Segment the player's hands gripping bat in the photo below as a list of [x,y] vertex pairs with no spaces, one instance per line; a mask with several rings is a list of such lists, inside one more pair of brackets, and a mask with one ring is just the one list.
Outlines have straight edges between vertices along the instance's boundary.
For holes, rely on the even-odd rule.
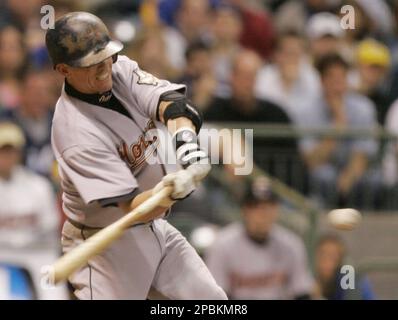
[[170,197],[171,198],[169,203],[164,203],[164,205],[171,206],[174,201],[183,199],[190,195],[196,188],[199,183],[209,172],[211,168],[209,159],[207,155],[200,147],[198,143],[198,139],[195,131],[189,128],[181,128],[173,135],[173,141],[176,151],[177,160],[184,169],[167,175],[157,184],[153,190],[154,194],[166,186],[172,186],[174,189]]

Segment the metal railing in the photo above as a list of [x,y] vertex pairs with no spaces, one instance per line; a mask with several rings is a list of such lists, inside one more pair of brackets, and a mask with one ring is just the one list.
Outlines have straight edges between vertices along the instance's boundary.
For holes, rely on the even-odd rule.
[[[382,141],[396,141],[398,137],[386,131],[379,127],[370,129],[346,128],[297,128],[292,126],[282,125],[264,125],[256,123],[216,123],[215,127],[220,128],[253,129],[254,139],[268,139],[283,138],[298,139],[306,136],[325,137],[329,137],[337,139],[354,138],[373,138]],[[272,176],[261,168],[257,163],[250,178],[253,179],[260,175],[268,177],[273,189],[280,197],[285,202],[294,208],[292,211],[301,216],[300,220],[304,219],[306,221],[305,226],[304,239],[308,252],[310,264],[314,268],[314,258],[318,227],[318,217],[323,210],[305,194],[294,188],[278,177]],[[371,262],[365,261],[360,265],[361,271],[374,270],[379,268],[384,269],[398,270],[398,261],[393,259],[386,264],[386,260],[375,258]],[[282,223],[289,224],[293,219],[285,219]],[[288,152],[277,156],[281,157],[289,156]],[[259,152],[254,144],[254,152]],[[398,198],[398,188],[397,193],[393,198]],[[300,156],[296,154],[296,160]],[[223,179],[219,175],[218,180]],[[284,162],[289,165],[289,161]],[[294,222],[292,228],[295,229]],[[285,171],[289,171],[287,167]]]
[[215,123],[206,123],[210,126],[214,125],[216,128],[253,129],[255,138],[299,138],[307,136],[326,137],[336,138],[340,139],[345,138],[370,138],[390,140],[396,140],[398,136],[385,130],[379,126],[372,128],[358,128],[348,127],[344,128],[326,127],[316,127],[318,126],[302,128],[291,125],[267,124],[237,122],[219,122]]
[[[376,192],[367,187],[360,191],[367,194],[363,196],[354,195],[348,200],[361,209],[374,210],[385,210],[398,209],[398,188],[392,188],[382,183],[383,182],[381,161],[386,151],[387,142],[396,142],[398,136],[387,131],[380,127],[368,128],[357,128],[349,127],[345,128],[325,127],[300,128],[289,125],[271,125],[267,124],[234,122],[226,123],[220,123],[208,123],[210,127],[234,129],[252,129],[254,138],[253,155],[255,161],[257,165],[273,177],[277,178],[297,191],[305,195],[309,196],[309,188],[314,189],[314,185],[311,179],[309,171],[304,161],[298,145],[301,138],[308,137],[316,138],[349,139],[359,138],[368,139],[373,139],[380,142],[378,145],[378,153],[370,158],[368,173],[372,181],[377,181],[375,188],[383,188],[380,192]],[[340,199],[338,195],[334,195],[331,189],[330,194],[332,195],[325,205],[333,207],[339,205]],[[292,146],[286,146],[286,141],[290,141]],[[277,145],[282,141],[280,149]]]

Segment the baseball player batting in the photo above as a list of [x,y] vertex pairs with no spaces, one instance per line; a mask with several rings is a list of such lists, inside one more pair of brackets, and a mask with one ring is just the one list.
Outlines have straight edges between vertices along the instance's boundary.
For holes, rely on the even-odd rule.
[[[164,219],[168,209],[174,202],[186,198],[211,169],[206,153],[198,145],[197,138],[202,122],[199,112],[187,103],[184,86],[159,79],[140,69],[136,62],[124,56],[117,56],[123,47],[121,43],[110,38],[107,28],[99,18],[87,12],[73,12],[63,16],[56,21],[55,28],[47,30],[46,43],[55,70],[65,76],[65,83],[54,113],[52,132],[52,146],[58,162],[63,192],[63,208],[68,218],[64,225],[62,233],[62,244],[64,252],[68,252],[102,229],[116,221],[167,186],[172,188],[171,196],[162,201],[151,213],[153,219],[132,226],[106,250],[89,260],[88,264],[68,278],[78,299],[146,299],[151,292],[156,292],[170,299],[226,299],[226,295],[218,285],[197,253],[180,233]],[[147,134],[155,128],[166,131],[171,135],[178,164],[147,160],[161,157],[166,146],[155,134]]]

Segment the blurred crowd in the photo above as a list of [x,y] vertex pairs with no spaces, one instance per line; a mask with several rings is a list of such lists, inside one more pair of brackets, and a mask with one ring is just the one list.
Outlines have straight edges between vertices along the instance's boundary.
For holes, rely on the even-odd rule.
[[[63,0],[5,0],[0,3],[0,242],[8,242],[7,228],[19,228],[31,237],[20,237],[18,245],[40,241],[33,236],[57,231],[63,219],[60,203],[61,194],[54,157],[51,148],[51,122],[54,108],[64,81],[53,69],[45,48],[44,35],[40,22],[44,15],[39,11],[43,5],[53,5],[56,18],[70,11],[86,10],[98,15],[106,22],[113,36],[125,44],[124,54],[137,61],[141,68],[159,78],[186,84],[188,97],[202,112],[206,122],[232,122],[287,125],[302,128],[372,129],[382,128],[393,134],[398,132],[398,0],[112,0],[67,1]],[[371,136],[340,139],[313,135],[295,139],[279,138],[254,140],[254,159],[257,165],[268,173],[295,187],[325,207],[341,205],[377,209],[395,209],[398,190],[398,143],[393,140],[381,140]],[[297,296],[309,294],[309,277],[304,270],[290,289]],[[283,231],[277,231],[274,239],[299,247],[295,252],[301,252],[301,245]],[[244,279],[235,274],[234,284],[256,283],[256,278]],[[303,263],[304,258],[299,256],[283,262],[287,265]],[[283,281],[283,274],[274,278],[260,278],[262,282]],[[250,292],[237,290],[236,297],[253,297]],[[304,173],[299,184],[292,182],[292,177]],[[222,270],[220,263],[211,258],[216,270]],[[341,8],[347,5],[354,10],[342,12]],[[231,235],[238,236],[237,228]],[[208,204],[200,203],[199,209]]]

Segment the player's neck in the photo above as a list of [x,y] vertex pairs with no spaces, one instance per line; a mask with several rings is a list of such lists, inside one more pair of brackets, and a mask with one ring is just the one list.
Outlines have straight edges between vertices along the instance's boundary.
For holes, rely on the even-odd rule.
[[77,95],[83,95],[88,96],[101,95],[108,92],[111,92],[111,90],[108,90],[104,92],[100,92],[87,89],[83,89],[73,83],[72,83],[65,78],[65,90],[70,90],[68,91],[73,92]]
[[79,99],[87,102],[96,104],[100,100],[102,96],[111,96],[112,92],[110,89],[109,91],[99,94],[101,93],[85,93],[78,90],[74,87],[66,80],[65,81],[65,92],[69,95]]

